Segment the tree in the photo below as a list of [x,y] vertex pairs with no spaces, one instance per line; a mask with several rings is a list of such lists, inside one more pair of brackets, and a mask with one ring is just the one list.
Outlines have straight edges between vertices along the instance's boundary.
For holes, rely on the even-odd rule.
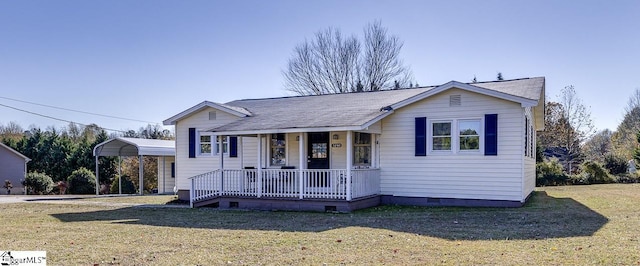
[[611,137],[613,133],[609,129],[605,129],[593,135],[590,139],[586,141],[582,148],[584,153],[587,160],[603,163],[606,156],[610,153],[611,149]]
[[640,89],[636,89],[629,99],[625,108],[626,113],[625,114],[622,122],[618,126],[616,130],[611,137],[613,153],[628,160],[633,158],[634,150],[639,147],[636,141],[635,136],[638,131],[640,131]]
[[24,129],[17,123],[13,121],[10,121],[6,126],[0,125],[0,140],[13,141],[17,141],[23,137],[24,135]]
[[478,82],[476,77],[475,74],[472,80],[472,83],[477,83]]
[[591,115],[589,110],[578,96],[573,86],[567,86],[562,90],[558,102],[549,102],[546,106],[545,131],[541,133],[539,139],[541,144],[544,148],[555,147],[563,149],[565,154],[560,159],[570,174],[573,170],[574,163],[578,163],[582,160],[581,145],[594,134],[595,128],[591,119]]
[[501,72],[499,72],[498,71],[497,76],[496,80],[498,81],[500,81],[504,80],[503,76]]
[[394,88],[394,86],[405,87],[411,79],[410,70],[404,66],[399,54],[403,44],[397,36],[389,34],[379,21],[368,24],[364,29],[364,37],[361,42],[355,35],[345,37],[338,29],[330,28],[317,32],[314,39],[307,40],[294,48],[293,56],[288,61],[287,68],[283,73],[286,89],[300,95],[313,95],[365,91],[374,91]]

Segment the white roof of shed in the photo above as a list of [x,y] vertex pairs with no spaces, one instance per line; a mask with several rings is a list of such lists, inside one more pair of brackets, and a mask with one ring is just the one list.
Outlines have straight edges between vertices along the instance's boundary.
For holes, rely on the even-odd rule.
[[141,155],[156,156],[175,156],[175,140],[163,140],[149,139],[131,138],[117,137],[98,144],[93,151],[93,155],[106,156],[137,156]]

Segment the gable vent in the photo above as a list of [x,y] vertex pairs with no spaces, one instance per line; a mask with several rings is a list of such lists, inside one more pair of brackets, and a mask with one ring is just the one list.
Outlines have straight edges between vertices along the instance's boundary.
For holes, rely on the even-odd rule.
[[216,112],[214,111],[210,111],[209,114],[209,120],[216,120]]
[[461,95],[450,95],[450,107],[459,106],[461,106]]

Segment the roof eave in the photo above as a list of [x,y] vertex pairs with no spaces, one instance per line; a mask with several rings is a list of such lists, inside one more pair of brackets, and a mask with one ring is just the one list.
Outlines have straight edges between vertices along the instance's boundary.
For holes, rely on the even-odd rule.
[[243,113],[223,106],[219,104],[212,102],[204,101],[190,108],[171,117],[163,121],[163,125],[175,125],[177,121],[178,121],[194,113],[199,111],[204,108],[208,107],[216,109],[221,111],[226,112],[239,117],[247,117],[251,115],[249,114]]
[[497,98],[519,103],[524,107],[532,107],[538,105],[538,100],[534,100],[525,98],[496,91],[468,84],[455,81],[451,81],[433,89],[419,94],[389,106],[393,109],[398,109],[429,97],[444,91],[454,88],[456,88],[481,94],[491,96]]

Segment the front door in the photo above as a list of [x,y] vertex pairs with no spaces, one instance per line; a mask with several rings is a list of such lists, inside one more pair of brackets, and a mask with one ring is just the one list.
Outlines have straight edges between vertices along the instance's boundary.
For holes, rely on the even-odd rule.
[[[330,169],[329,156],[329,132],[319,132],[317,133],[308,133],[308,154],[307,169]],[[330,187],[329,177],[329,173],[324,171],[312,171],[307,174],[306,186],[310,188]]]
[[317,132],[315,133],[308,133],[308,158],[307,169],[329,169],[330,165],[329,164],[329,132]]

